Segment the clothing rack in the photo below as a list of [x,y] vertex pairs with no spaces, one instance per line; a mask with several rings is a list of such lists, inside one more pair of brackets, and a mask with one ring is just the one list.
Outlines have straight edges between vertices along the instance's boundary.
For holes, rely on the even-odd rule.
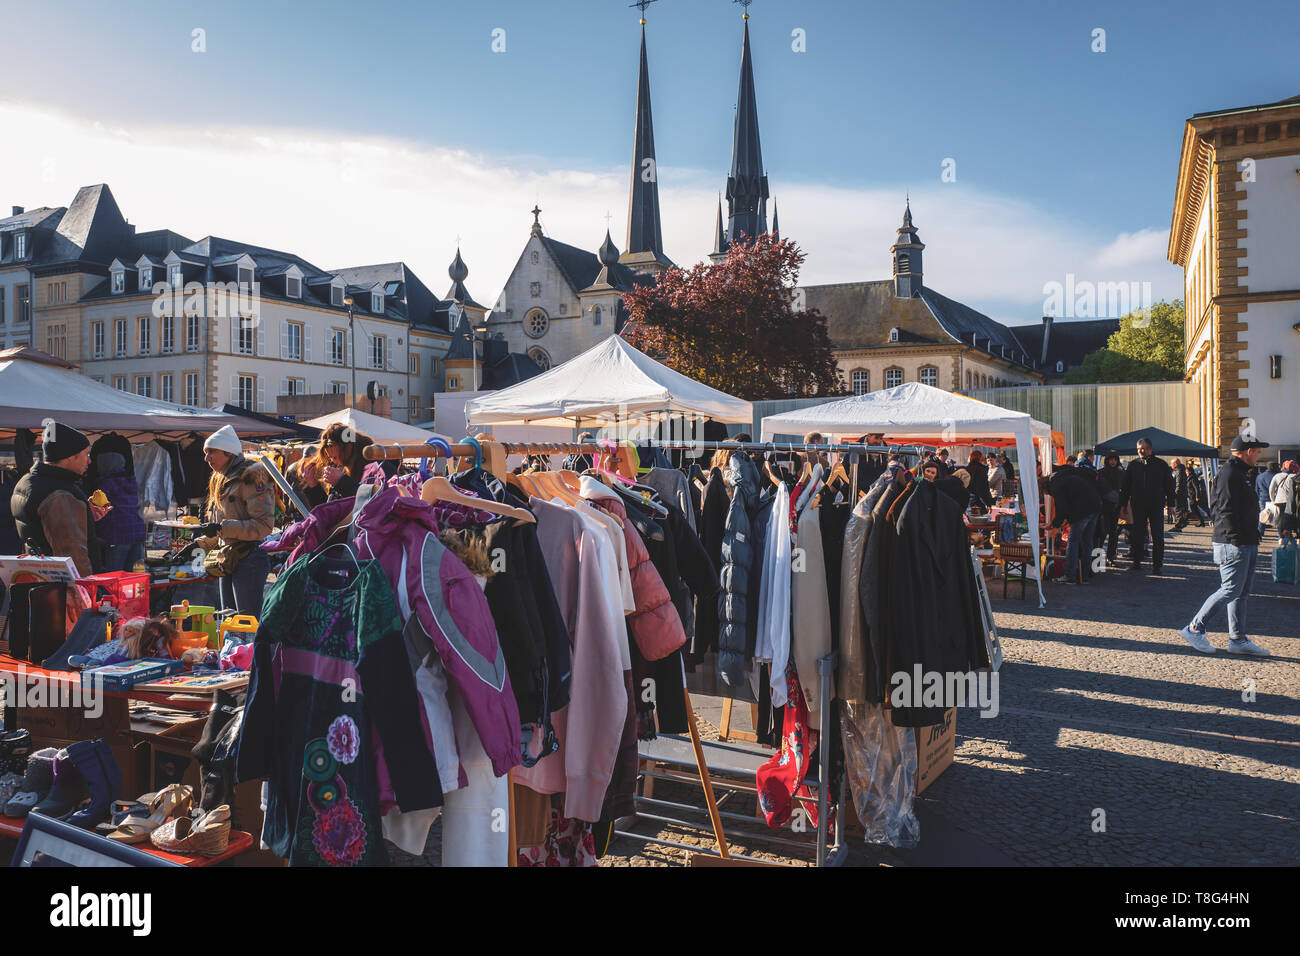
[[[498,442],[484,435],[481,440],[465,440],[445,446],[447,440],[439,438],[439,444],[370,444],[362,452],[369,461],[444,457],[471,458],[481,455],[482,467],[504,482],[508,473],[505,462],[509,455],[607,455],[623,442]],[[834,843],[830,843],[830,778],[834,752],[839,743],[830,732],[834,672],[838,657],[834,651],[817,661],[822,694],[820,704],[822,743],[818,779],[803,781],[818,792],[818,818],[815,851],[816,866],[839,865],[845,857],[844,820],[846,773],[841,776],[833,831]],[[693,764],[698,774],[717,848],[715,855],[726,861],[760,862],[731,855],[723,828],[723,815],[714,791],[712,771],[743,773],[725,764],[727,750],[739,750],[711,744],[710,749],[719,752],[720,761],[711,764],[700,739],[689,690],[683,689],[693,761],[686,761],[652,746],[639,754],[641,763],[688,767]],[[924,452],[914,446],[769,442],[650,440],[631,444],[668,450],[847,453],[886,454],[901,453],[918,455]],[[615,829],[618,836],[698,852],[701,848]],[[644,813],[638,809],[635,817],[697,828],[698,823],[669,816]],[[747,833],[752,840],[780,845],[799,846],[806,845],[768,833]],[[509,813],[510,859],[512,867],[517,859],[512,783]],[[699,808],[638,796],[638,804],[699,812]],[[680,776],[643,769],[639,775],[643,781],[658,776],[681,780]],[[729,813],[725,817],[744,823],[755,818]],[[680,735],[660,735],[661,740],[686,742]]]

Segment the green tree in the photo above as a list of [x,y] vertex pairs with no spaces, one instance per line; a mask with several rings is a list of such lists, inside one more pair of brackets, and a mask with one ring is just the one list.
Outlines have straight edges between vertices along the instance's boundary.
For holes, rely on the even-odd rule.
[[1111,336],[1106,347],[1087,356],[1081,366],[1066,375],[1064,381],[1068,384],[1081,384],[1181,380],[1184,373],[1184,308],[1181,300],[1176,299],[1171,302],[1162,301],[1148,308],[1128,313],[1120,319],[1120,329]]

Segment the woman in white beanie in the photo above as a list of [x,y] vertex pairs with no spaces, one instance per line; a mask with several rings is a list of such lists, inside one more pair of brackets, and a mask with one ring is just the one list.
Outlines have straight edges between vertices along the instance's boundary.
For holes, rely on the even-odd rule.
[[261,462],[250,461],[242,455],[242,442],[229,424],[208,437],[204,444],[205,459],[213,471],[209,484],[206,512],[208,522],[198,543],[206,555],[205,569],[219,576],[220,607],[260,617],[269,565],[267,555],[256,546],[274,529],[274,486]]

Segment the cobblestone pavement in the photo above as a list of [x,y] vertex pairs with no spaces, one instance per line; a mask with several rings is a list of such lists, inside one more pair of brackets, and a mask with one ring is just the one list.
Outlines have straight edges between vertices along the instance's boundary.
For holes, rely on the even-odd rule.
[[[1220,580],[1210,557],[1210,529],[1192,528],[1167,536],[1163,577],[1116,568],[1086,586],[1045,585],[1046,609],[1031,596],[1002,598],[1000,581],[990,589],[1005,658],[1000,675],[1000,713],[984,720],[971,708],[958,712],[956,762],[917,800],[922,844],[908,851],[851,843],[848,865],[945,865],[975,863],[1043,865],[1293,865],[1300,861],[1300,587],[1271,583],[1271,536],[1262,549],[1247,620],[1251,636],[1275,655],[1267,660],[1226,655],[1226,619],[1209,622],[1209,637],[1220,653],[1205,656],[1184,643],[1177,634]],[[619,839],[601,865],[680,865],[686,853]],[[707,848],[713,844],[707,828],[687,829],[642,822],[635,830]],[[800,863],[809,855],[780,856],[737,838],[733,851],[779,862]],[[662,788],[657,796],[699,803],[699,788]],[[735,812],[753,812],[751,798],[730,807]]]

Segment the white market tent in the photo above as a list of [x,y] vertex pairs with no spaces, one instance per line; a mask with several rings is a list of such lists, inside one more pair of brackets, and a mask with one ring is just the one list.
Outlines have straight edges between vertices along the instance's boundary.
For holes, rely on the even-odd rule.
[[663,365],[631,346],[620,335],[612,335],[591,349],[546,372],[518,384],[471,400],[465,407],[465,416],[473,427],[530,424],[579,428],[585,425],[615,424],[633,420],[659,420],[672,416],[708,418],[724,423],[752,422],[751,404],[695,381]]
[[36,349],[21,347],[0,351],[0,439],[12,440],[17,428],[42,432],[44,419],[51,418],[82,431],[92,438],[113,431],[137,442],[158,438],[178,440],[193,432],[207,436],[224,425],[231,425],[241,437],[283,435],[292,429],[253,418],[211,410],[176,405],[112,388],[77,372],[72,364]]
[[305,425],[323,430],[338,421],[378,443],[393,444],[419,444],[424,442],[431,436],[431,432],[425,429],[368,413],[352,407],[347,407],[301,423]]
[[[818,431],[825,435],[848,436],[883,434],[889,442],[942,446],[1000,444],[1013,439],[1020,464],[1021,487],[1036,568],[1040,567],[1037,476],[1028,463],[1034,461],[1036,444],[1046,473],[1050,470],[1051,428],[1023,412],[1013,411],[920,383],[910,382],[902,385],[763,418],[760,427],[763,442],[778,434],[792,434]],[[1040,606],[1046,605],[1039,579]]]

